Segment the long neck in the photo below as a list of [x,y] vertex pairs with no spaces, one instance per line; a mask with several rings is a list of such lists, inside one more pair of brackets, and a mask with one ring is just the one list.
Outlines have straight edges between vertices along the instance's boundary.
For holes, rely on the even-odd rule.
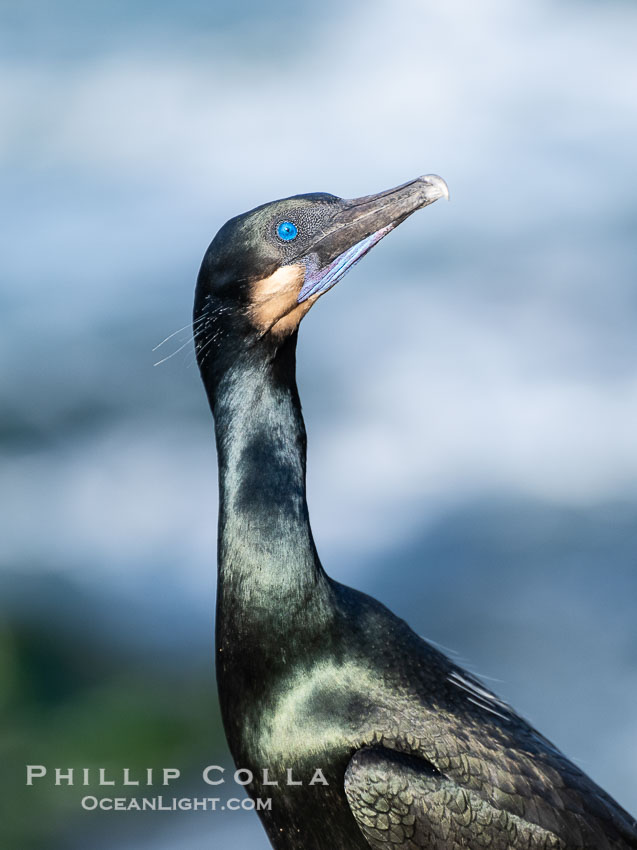
[[215,422],[219,468],[220,503],[218,549],[219,579],[219,613],[226,624],[244,634],[251,624],[257,629],[266,624],[283,626],[292,613],[303,610],[327,582],[318,558],[311,532],[306,497],[306,435],[295,378],[296,334],[274,354],[238,359],[220,380],[211,398]]

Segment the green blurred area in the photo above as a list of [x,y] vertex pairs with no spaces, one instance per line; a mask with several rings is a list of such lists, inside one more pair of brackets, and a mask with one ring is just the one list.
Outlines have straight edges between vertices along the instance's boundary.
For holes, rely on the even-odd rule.
[[[3,813],[0,822],[0,847],[15,850],[69,847],[70,837],[100,829],[105,813],[83,811],[79,802],[85,794],[126,796],[163,791],[121,786],[123,767],[131,768],[130,778],[144,778],[146,768],[155,768],[157,784],[161,767],[175,767],[181,769],[180,793],[194,780],[202,765],[224,761],[226,753],[212,669],[202,671],[163,669],[145,662],[143,658],[117,655],[112,645],[87,635],[20,622],[10,622],[0,626],[0,700],[2,723],[0,734],[0,775]],[[95,768],[91,775],[96,782],[98,768],[106,768],[106,776],[117,779],[115,788],[82,787],[81,768]],[[26,787],[26,764],[47,765],[48,776]],[[54,786],[53,768],[75,768],[74,785]],[[128,828],[135,814],[126,815]]]

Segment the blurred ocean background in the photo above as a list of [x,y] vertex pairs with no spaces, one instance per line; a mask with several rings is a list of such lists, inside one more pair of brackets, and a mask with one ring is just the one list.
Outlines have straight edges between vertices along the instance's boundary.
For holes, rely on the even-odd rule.
[[[15,850],[148,850],[268,847],[254,813],[94,814],[79,809],[83,789],[25,788],[24,765],[182,768],[179,791],[205,796],[200,767],[229,761],[217,711],[211,652],[215,585],[216,465],[212,426],[186,329],[153,353],[153,346],[189,321],[195,276],[204,249],[225,219],[270,199],[312,190],[352,197],[394,186],[422,173],[437,172],[447,180],[452,196],[408,220],[314,309],[301,328],[299,382],[309,435],[309,498],[317,544],[328,573],[381,598],[423,635],[451,649],[635,815],[637,804],[637,7],[629,2],[410,0],[303,3],[277,2],[6,0],[0,4],[1,348],[0,479],[2,483],[0,677],[3,846]],[[182,350],[157,368],[152,364],[185,344]]]

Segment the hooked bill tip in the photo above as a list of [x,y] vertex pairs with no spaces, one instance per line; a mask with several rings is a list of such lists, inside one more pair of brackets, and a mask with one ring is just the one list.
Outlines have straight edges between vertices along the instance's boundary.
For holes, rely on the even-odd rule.
[[431,187],[436,196],[436,199],[443,197],[448,200],[450,196],[448,186],[445,180],[439,176],[434,174],[427,175],[423,175],[417,179]]

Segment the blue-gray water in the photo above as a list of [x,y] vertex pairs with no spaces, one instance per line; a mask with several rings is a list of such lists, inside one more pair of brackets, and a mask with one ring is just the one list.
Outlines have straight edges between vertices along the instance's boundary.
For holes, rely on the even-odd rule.
[[[0,165],[3,189],[1,331],[3,528],[0,543],[5,619],[97,638],[107,648],[162,669],[208,670],[213,609],[216,479],[211,423],[189,345],[161,366],[152,365],[188,340],[187,330],[152,352],[161,339],[188,322],[198,262],[217,228],[231,215],[275,197],[316,189],[356,197],[431,171],[446,177],[452,197],[411,218],[314,309],[301,329],[299,380],[309,434],[309,500],[317,540],[327,571],[382,598],[425,635],[455,650],[472,669],[502,681],[491,684],[634,813],[637,809],[637,202],[636,9],[629,3],[394,2],[312,3],[67,3],[3,4]],[[251,814],[216,819],[181,815],[131,847],[266,847]],[[107,821],[100,848],[125,847],[125,826],[110,834]],[[72,828],[95,847],[90,818]]]

